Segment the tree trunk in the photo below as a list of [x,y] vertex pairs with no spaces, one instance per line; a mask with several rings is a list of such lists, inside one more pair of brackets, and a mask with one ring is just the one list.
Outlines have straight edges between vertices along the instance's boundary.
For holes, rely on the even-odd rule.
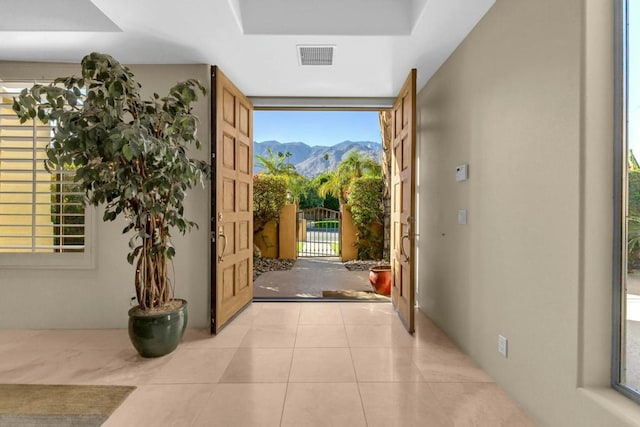
[[148,237],[143,239],[143,248],[141,251],[136,264],[135,281],[135,286],[137,299],[140,306],[143,310],[162,307],[168,303],[171,297],[168,276],[168,261],[166,256],[154,247],[154,236],[157,230],[155,219],[149,219],[146,229]]

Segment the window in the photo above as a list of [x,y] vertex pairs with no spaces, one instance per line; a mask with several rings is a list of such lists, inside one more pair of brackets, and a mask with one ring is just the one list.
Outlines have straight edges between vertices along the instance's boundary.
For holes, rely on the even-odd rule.
[[614,257],[617,261],[614,270],[614,340],[612,371],[612,379],[613,387],[640,403],[640,165],[637,160],[640,156],[640,75],[640,4],[636,1],[619,0],[617,12],[616,101],[616,143],[615,147],[616,169],[615,243],[614,248]]
[[[25,254],[37,254],[37,265],[50,265],[65,266],[70,259],[66,254],[76,254],[75,259],[85,259],[88,223],[82,203],[82,193],[70,177],[71,166],[51,173],[45,169],[44,161],[46,157],[45,148],[50,141],[54,124],[44,124],[37,120],[21,124],[12,110],[13,97],[26,87],[30,87],[34,82],[12,82],[0,81],[0,259],[3,265],[33,265],[33,261],[25,262]],[[47,253],[50,261],[45,261]]]

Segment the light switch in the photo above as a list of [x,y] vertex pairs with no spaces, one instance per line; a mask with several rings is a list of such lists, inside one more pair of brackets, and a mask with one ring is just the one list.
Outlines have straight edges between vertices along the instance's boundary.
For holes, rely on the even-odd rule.
[[467,210],[458,210],[458,224],[465,225],[463,224],[467,224]]
[[464,181],[468,179],[468,166],[467,164],[463,164],[456,167],[456,181]]

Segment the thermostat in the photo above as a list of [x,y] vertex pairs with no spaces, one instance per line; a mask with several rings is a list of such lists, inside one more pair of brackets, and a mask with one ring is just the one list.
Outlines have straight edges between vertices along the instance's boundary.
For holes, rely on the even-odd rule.
[[463,164],[456,167],[456,181],[464,181],[468,179],[468,166],[467,164]]

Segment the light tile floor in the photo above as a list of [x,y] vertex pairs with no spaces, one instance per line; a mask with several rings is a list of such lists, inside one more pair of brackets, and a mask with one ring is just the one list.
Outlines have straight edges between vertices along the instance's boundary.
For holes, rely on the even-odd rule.
[[52,331],[0,330],[0,383],[95,384],[137,385],[136,389],[106,422],[104,426],[350,426],[496,426],[515,427],[536,425],[471,359],[464,354],[427,318],[418,312],[416,316],[416,333],[412,336],[406,333],[389,303],[304,303],[254,303],[217,336],[210,336],[206,330],[189,329],[178,349],[170,355],[156,359],[141,359],[130,344],[125,330],[58,330]]

